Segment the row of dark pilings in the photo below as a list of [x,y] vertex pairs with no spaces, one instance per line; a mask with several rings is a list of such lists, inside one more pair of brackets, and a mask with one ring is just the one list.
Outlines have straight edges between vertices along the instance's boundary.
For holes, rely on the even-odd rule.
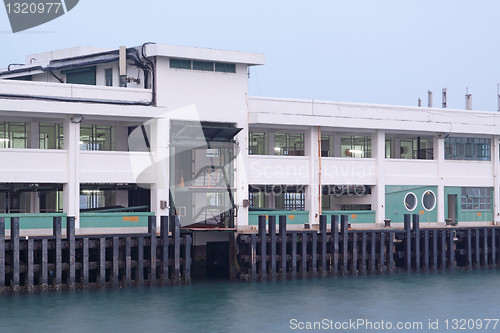
[[350,229],[347,215],[340,215],[340,229],[338,215],[330,215],[331,232],[327,231],[328,216],[322,215],[319,219],[319,230],[286,230],[286,216],[278,216],[278,231],[275,216],[259,216],[257,234],[253,233],[239,234],[237,239],[238,249],[238,275],[240,279],[249,281],[328,276],[335,275],[382,274],[407,271],[424,271],[463,268],[496,267],[499,263],[498,247],[500,234],[498,226],[466,227],[420,228],[419,214],[405,214],[404,219],[404,229],[387,228],[375,229]]
[[62,217],[53,217],[53,236],[30,236],[20,237],[19,226],[19,217],[10,217],[10,238],[6,238],[5,229],[5,218],[0,217],[0,292],[15,291],[31,291],[39,289],[88,288],[153,285],[168,284],[189,284],[191,280],[191,236],[180,234],[179,220],[174,216],[161,216],[160,221],[160,234],[158,238],[156,231],[157,220],[156,216],[148,216],[148,233],[122,234],[75,235],[75,217],[66,217],[66,237],[62,238]]

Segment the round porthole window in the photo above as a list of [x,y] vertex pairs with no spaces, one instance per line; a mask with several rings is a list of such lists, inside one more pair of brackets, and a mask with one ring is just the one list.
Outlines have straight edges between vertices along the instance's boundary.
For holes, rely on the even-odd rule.
[[405,196],[404,198],[404,202],[405,208],[409,211],[414,211],[417,206],[417,199],[416,195],[412,192],[408,192]]
[[426,190],[422,196],[422,202],[423,206],[426,211],[430,211],[434,209],[436,205],[436,197],[433,191],[430,190]]

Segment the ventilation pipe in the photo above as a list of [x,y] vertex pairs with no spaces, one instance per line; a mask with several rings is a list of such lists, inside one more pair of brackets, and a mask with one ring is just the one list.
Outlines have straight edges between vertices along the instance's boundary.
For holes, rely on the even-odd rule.
[[472,94],[469,94],[468,91],[468,87],[466,88],[465,103],[465,109],[468,110],[472,110]]
[[432,108],[432,91],[428,90],[428,107],[431,108]]

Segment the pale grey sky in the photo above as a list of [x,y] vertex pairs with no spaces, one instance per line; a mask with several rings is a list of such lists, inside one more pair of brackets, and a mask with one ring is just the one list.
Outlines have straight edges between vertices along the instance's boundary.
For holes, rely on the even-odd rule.
[[448,108],[463,109],[466,86],[473,97],[473,109],[495,111],[497,107],[497,85],[500,81],[497,33],[500,29],[500,2],[495,0],[463,1],[459,0],[337,0],[279,1],[275,0],[231,1],[105,0],[81,0],[74,9],[58,19],[27,31],[12,34],[5,10],[0,10],[0,68],[5,68],[10,63],[24,62],[24,55],[81,45],[110,48],[139,45],[144,42],[151,41],[161,43],[257,52],[266,54],[266,65],[252,68],[250,82],[250,95],[415,106],[419,96],[427,106],[427,90],[434,90],[434,107],[441,107],[441,88],[448,88]]

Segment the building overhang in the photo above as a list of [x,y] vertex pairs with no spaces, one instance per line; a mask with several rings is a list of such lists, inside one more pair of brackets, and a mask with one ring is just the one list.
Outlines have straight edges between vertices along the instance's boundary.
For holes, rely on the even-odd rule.
[[235,63],[241,63],[249,65],[264,65],[265,61],[265,57],[264,54],[247,52],[233,51],[205,48],[172,45],[160,44],[148,44],[146,47],[146,57],[156,57],[182,58],[209,61],[213,61]]

